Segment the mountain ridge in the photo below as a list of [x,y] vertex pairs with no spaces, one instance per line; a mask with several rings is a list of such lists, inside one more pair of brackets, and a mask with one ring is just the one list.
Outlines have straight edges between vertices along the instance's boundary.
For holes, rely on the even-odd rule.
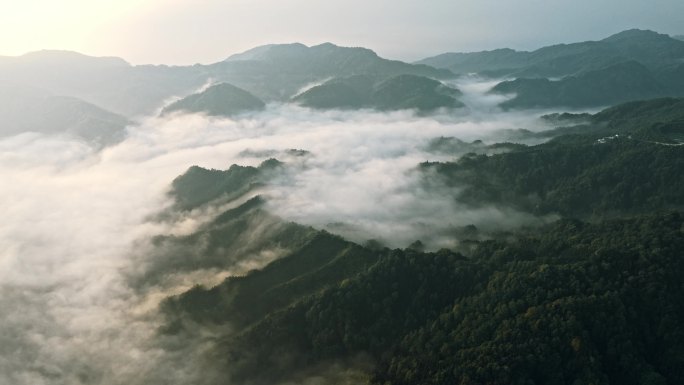
[[[525,76],[534,75],[548,77],[569,75],[626,60],[636,60],[657,67],[664,64],[651,60],[650,55],[657,56],[663,51],[672,55],[661,58],[671,65],[675,59],[684,58],[684,43],[667,35],[648,30],[631,29],[616,33],[600,40],[545,46],[532,51],[518,51],[505,48],[487,51],[460,53],[445,53],[420,60],[414,63],[431,65],[441,68],[449,69],[456,73],[478,72],[498,76]],[[636,53],[629,52],[637,47]]]
[[504,94],[516,94],[514,98],[501,104],[502,108],[527,108],[562,107],[577,108],[611,105],[636,100],[668,95],[667,87],[659,82],[646,67],[635,61],[627,61],[612,65],[603,69],[588,71],[578,75],[569,76],[559,80],[517,78],[511,81],[504,81],[495,86],[490,92]]
[[[555,95],[542,102],[548,106],[559,106],[565,103],[569,106],[602,107],[614,103],[651,97],[684,96],[684,42],[656,32],[644,30],[626,30],[600,40],[548,46],[534,51],[519,51],[504,49],[471,53],[447,54],[414,64],[382,58],[370,49],[359,47],[343,47],[328,43],[309,46],[299,43],[265,45],[231,55],[225,60],[210,64],[199,64],[191,66],[131,65],[119,58],[89,56],[67,51],[40,51],[17,57],[0,57],[0,82],[12,82],[20,85],[44,89],[56,95],[74,97],[130,119],[155,113],[170,98],[191,94],[209,82],[230,84],[245,91],[265,103],[287,103],[305,87],[331,79],[367,76],[378,82],[402,75],[410,75],[439,80],[454,78],[456,72],[479,72],[489,76],[504,76],[528,79],[555,77],[563,83],[540,84],[541,90],[531,87],[508,90],[518,93],[518,100],[506,102],[506,106],[530,107],[532,103],[523,101],[535,93],[546,92],[552,87]],[[590,74],[633,61],[645,67],[651,73],[638,75],[645,81],[639,83],[626,76],[598,80],[600,99],[593,94],[590,102],[580,100],[586,93],[578,91],[580,81],[562,78],[574,76],[578,79],[588,79]],[[631,91],[628,99],[613,96],[626,88]],[[451,71],[450,59],[458,60],[460,71]],[[350,104],[364,106],[368,104],[362,100]],[[643,90],[629,88],[643,84]],[[349,96],[349,88],[339,90]],[[567,93],[576,95],[573,100]]]

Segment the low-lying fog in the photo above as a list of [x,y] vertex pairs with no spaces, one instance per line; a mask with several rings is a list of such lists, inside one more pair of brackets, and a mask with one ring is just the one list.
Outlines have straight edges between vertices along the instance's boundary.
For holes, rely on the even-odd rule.
[[[192,362],[167,352],[151,340],[156,324],[154,312],[142,312],[136,292],[127,285],[123,272],[130,270],[135,247],[153,235],[190,230],[147,220],[170,204],[166,195],[171,181],[192,165],[226,170],[231,164],[256,165],[271,155],[290,164],[289,172],[267,188],[268,210],[286,219],[339,233],[356,241],[377,239],[392,247],[403,247],[441,228],[471,224],[510,226],[522,223],[536,223],[541,219],[500,207],[474,209],[458,204],[452,197],[422,188],[415,168],[421,161],[454,159],[453,155],[430,154],[425,148],[430,139],[442,136],[496,143],[499,130],[520,128],[543,130],[538,113],[502,112],[495,107],[502,97],[484,95],[489,85],[472,79],[459,82],[468,109],[455,114],[446,112],[423,118],[410,112],[336,111],[320,112],[289,105],[270,105],[265,111],[232,119],[217,119],[194,115],[148,118],[129,128],[127,140],[99,151],[75,139],[27,133],[0,140],[0,200],[3,204],[0,238],[0,384],[87,384],[190,383]],[[432,237],[433,246],[448,246],[450,240]],[[309,151],[305,156],[286,155],[289,148]]]

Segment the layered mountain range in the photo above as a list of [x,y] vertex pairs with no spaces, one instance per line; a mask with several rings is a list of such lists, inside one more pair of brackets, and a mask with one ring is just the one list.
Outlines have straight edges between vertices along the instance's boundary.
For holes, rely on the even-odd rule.
[[[413,109],[422,113],[463,107],[455,81],[461,75],[474,73],[502,81],[489,92],[512,96],[500,106],[506,108],[596,108],[627,101],[656,97],[684,95],[684,41],[651,31],[628,30],[598,41],[549,46],[530,52],[507,49],[469,53],[446,53],[411,64],[382,58],[369,49],[341,47],[329,43],[308,47],[299,43],[261,46],[210,65],[176,66],[131,65],[120,58],[94,57],[63,51],[41,51],[17,57],[0,57],[0,82],[6,96],[19,100],[27,95],[27,88],[46,95],[69,98],[73,116],[61,116],[52,131],[80,132],[78,127],[85,119],[108,122],[99,124],[104,130],[121,131],[126,121],[157,113],[161,110],[214,115],[228,115],[261,109],[266,103],[294,103],[318,109],[352,109],[365,108],[381,110]],[[2,131],[4,135],[24,131],[45,131],[39,122],[19,122]],[[43,99],[22,104],[40,110],[36,115],[50,115],[50,104]],[[10,123],[14,118],[9,112],[1,116]]]
[[[507,384],[599,384],[660,385],[684,383],[684,172],[684,41],[651,31],[628,30],[599,41],[557,45],[529,52],[506,49],[473,53],[448,53],[414,63],[387,60],[367,49],[322,45],[283,44],[258,47],[213,64],[188,66],[135,66],[117,58],[95,58],[70,52],[46,51],[0,59],[0,137],[59,135],[93,144],[96,150],[80,145],[73,167],[52,167],[51,158],[31,169],[30,156],[2,158],[26,162],[24,184],[53,193],[35,180],[54,174],[67,199],[82,204],[75,186],[99,185],[92,193],[96,210],[79,215],[103,217],[100,238],[118,237],[130,230],[130,244],[114,243],[112,260],[97,261],[90,253],[110,243],[87,244],[84,269],[66,258],[66,280],[78,290],[52,291],[60,282],[16,290],[48,297],[44,308],[26,300],[27,318],[50,313],[78,332],[29,330],[27,337],[36,350],[55,352],[56,359],[11,346],[8,351],[27,358],[29,379],[54,379],[57,383],[123,382],[111,373],[124,373],[136,383],[150,382],[144,374],[179,366],[179,382],[213,384]],[[185,172],[130,207],[128,213],[154,207],[139,218],[106,216],[119,206],[104,199],[116,182],[133,186],[108,199],[125,202],[150,178],[188,168]],[[60,229],[46,222],[47,233],[29,233],[8,265],[26,265],[20,254],[34,246],[42,259],[57,244],[70,256],[85,232],[61,240]],[[106,351],[123,338],[136,340],[123,348],[127,361],[142,365],[114,371]],[[473,109],[472,79],[486,80],[482,106]],[[132,328],[130,334],[102,326],[103,313]],[[101,336],[93,350],[102,364],[92,365],[81,349]],[[102,262],[108,266],[81,283],[75,270],[88,270]],[[411,234],[391,244],[378,235],[402,231]],[[202,154],[222,169],[189,165]],[[89,285],[106,288],[102,298],[80,289]],[[76,356],[73,373],[59,367]],[[294,137],[311,148],[288,148]],[[145,130],[127,142],[126,132]],[[143,169],[128,181],[130,167]],[[61,356],[70,345],[77,354]],[[100,311],[116,302],[111,312]]]
[[448,69],[457,74],[478,73],[488,76],[512,79],[498,85],[492,92],[514,94],[515,98],[505,103],[503,107],[518,108],[549,107],[589,107],[606,106],[625,101],[642,99],[658,96],[675,96],[684,94],[684,43],[680,40],[660,33],[635,29],[622,32],[598,41],[554,45],[529,52],[506,49],[468,53],[449,53],[422,60],[417,63]]

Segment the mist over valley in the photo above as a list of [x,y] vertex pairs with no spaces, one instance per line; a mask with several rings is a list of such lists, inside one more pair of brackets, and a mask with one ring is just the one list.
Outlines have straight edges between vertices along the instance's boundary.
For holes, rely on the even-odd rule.
[[61,50],[0,57],[0,200],[4,203],[0,242],[0,384],[442,384],[675,384],[683,382],[684,259],[684,43],[680,38],[645,30],[627,30],[599,40],[550,46],[527,52],[508,49],[466,53],[446,53],[411,63],[383,58],[368,48],[293,43],[260,46],[213,63],[188,66],[134,65],[115,57],[94,57]]

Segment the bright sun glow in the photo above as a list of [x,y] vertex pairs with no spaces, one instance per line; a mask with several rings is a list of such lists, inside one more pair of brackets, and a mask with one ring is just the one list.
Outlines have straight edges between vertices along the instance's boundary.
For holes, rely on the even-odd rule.
[[86,50],[93,45],[92,39],[102,31],[136,11],[149,8],[153,0],[26,0],[20,1],[0,0],[0,37],[0,53],[7,55],[18,55],[31,51],[43,49],[55,49]]

